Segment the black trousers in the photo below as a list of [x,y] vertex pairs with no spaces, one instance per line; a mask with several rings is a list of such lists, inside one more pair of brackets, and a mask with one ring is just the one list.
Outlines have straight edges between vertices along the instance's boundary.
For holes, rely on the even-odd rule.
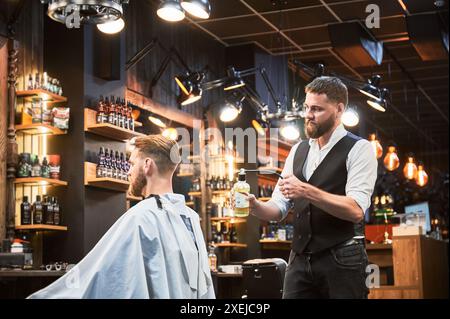
[[340,245],[316,254],[297,254],[291,251],[285,277],[283,299],[367,299],[369,291],[366,285],[366,268],[368,264],[368,260],[364,244],[357,243],[350,245]]

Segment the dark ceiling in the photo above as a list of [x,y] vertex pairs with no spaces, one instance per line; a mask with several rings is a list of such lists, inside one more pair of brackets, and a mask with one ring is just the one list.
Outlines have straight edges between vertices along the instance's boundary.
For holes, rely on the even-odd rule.
[[[449,111],[448,96],[448,55],[442,60],[424,62],[410,42],[405,15],[439,11],[446,19],[448,28],[448,3],[442,8],[435,7],[433,0],[404,0],[406,12],[397,0],[356,0],[352,1],[332,0],[211,0],[212,14],[209,20],[188,19],[190,24],[206,33],[227,47],[252,43],[271,55],[288,55],[289,59],[297,58],[306,64],[313,66],[317,63],[323,63],[330,72],[366,81],[373,74],[383,75],[382,86],[390,89],[393,104],[385,114],[367,109],[365,118],[370,125],[376,128],[381,135],[393,140],[401,147],[418,152],[440,154],[448,158]],[[381,15],[380,29],[371,29],[374,36],[384,43],[384,57],[381,65],[377,66],[352,68],[333,50],[327,27],[328,24],[359,20],[364,22],[368,14],[365,8],[371,3],[379,6]],[[353,99],[361,99],[360,94],[355,91],[351,93]]]

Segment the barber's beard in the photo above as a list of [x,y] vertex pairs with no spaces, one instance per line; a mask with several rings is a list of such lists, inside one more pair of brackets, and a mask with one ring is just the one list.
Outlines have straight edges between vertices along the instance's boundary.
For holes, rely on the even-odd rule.
[[141,169],[136,177],[131,182],[131,189],[130,191],[132,195],[138,197],[142,197],[143,195],[143,191],[147,184],[147,181],[144,173],[142,167]]
[[336,119],[334,115],[335,114],[331,114],[329,118],[322,123],[320,124],[314,122],[314,124],[307,124],[309,123],[307,120],[305,127],[305,133],[308,138],[316,139],[319,138],[328,132],[334,127]]

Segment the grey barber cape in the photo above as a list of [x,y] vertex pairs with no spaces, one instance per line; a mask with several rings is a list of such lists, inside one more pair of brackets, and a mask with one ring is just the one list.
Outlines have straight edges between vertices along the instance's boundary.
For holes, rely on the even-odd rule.
[[[91,251],[73,268],[62,277],[49,286],[29,296],[30,299],[113,299],[126,299],[130,298],[143,299],[200,299],[215,298],[206,248],[197,213],[186,206],[184,196],[179,194],[166,194],[159,197],[160,208],[156,198],[149,198],[142,201],[125,213],[108,231]],[[187,228],[185,221],[186,217],[190,220],[191,232]]]

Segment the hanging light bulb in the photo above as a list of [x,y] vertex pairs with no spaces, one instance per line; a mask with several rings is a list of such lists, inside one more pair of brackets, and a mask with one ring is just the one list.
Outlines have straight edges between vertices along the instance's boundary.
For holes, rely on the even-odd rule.
[[294,124],[296,122],[289,122],[289,123],[282,125],[280,129],[280,133],[282,137],[288,140],[293,141],[298,140],[300,137],[300,131],[299,127]]
[[384,159],[384,165],[388,171],[393,171],[397,169],[400,165],[400,163],[396,150],[395,146],[389,146],[388,149],[388,151]]
[[403,171],[405,178],[409,179],[407,180],[412,180],[416,178],[417,172],[417,166],[416,166],[414,158],[412,154],[408,155],[407,163],[406,163],[404,168]]
[[120,19],[110,22],[109,22],[102,24],[97,24],[97,28],[102,32],[106,34],[115,34],[121,32],[125,26],[125,23],[123,19],[122,18],[118,18]]
[[176,141],[178,138],[178,134],[177,129],[173,128],[166,128],[162,133],[163,136],[174,141]]
[[211,11],[211,6],[208,0],[182,0],[181,5],[183,8],[185,10],[190,14],[198,18],[203,19],[208,19],[210,15]]
[[369,139],[370,142],[372,146],[374,153],[375,154],[377,159],[379,159],[382,157],[383,153],[383,149],[380,143],[377,139],[376,134],[370,134]]
[[180,5],[179,1],[175,0],[164,0],[160,5],[157,11],[157,15],[164,20],[170,22],[177,22],[182,20],[185,18],[185,14],[182,7]]
[[345,111],[342,116],[342,122],[345,126],[350,127],[354,127],[358,125],[359,123],[359,115],[355,109],[351,107],[348,107]]
[[416,184],[421,187],[424,187],[428,182],[428,174],[425,172],[423,163],[418,163],[418,168],[416,178]]

